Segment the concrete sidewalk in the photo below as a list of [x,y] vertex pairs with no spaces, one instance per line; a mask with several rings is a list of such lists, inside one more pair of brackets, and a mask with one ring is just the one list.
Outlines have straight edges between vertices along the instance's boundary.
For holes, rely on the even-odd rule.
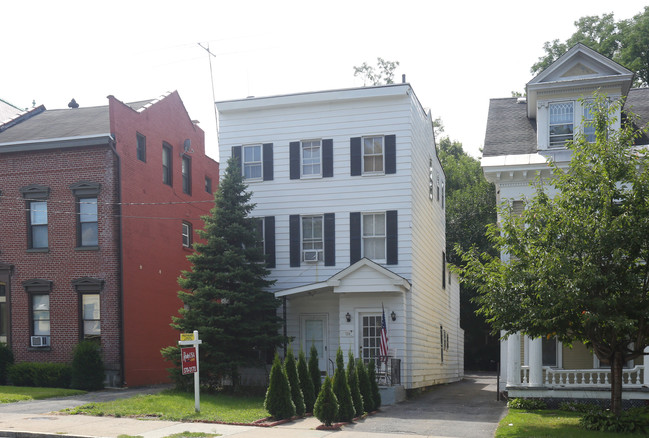
[[337,438],[442,437],[492,437],[498,422],[506,410],[504,403],[488,401],[493,394],[490,387],[495,387],[495,376],[468,376],[461,382],[439,386],[420,396],[397,405],[382,407],[379,413],[344,427],[339,431],[324,431],[314,430],[321,424],[314,416],[272,427],[241,426],[205,423],[189,423],[169,421],[59,414],[54,411],[95,401],[107,401],[140,394],[155,393],[165,387],[158,387],[100,391],[76,397],[13,403],[0,405],[0,437],[23,438],[41,438],[64,435],[68,437],[116,437],[120,435],[137,435],[147,438],[162,438],[185,431],[218,434],[239,438],[260,437],[315,437],[324,437],[334,434]]

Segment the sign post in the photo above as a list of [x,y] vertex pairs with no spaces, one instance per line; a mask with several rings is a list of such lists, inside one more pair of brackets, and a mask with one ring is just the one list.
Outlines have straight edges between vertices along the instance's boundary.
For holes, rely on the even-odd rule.
[[195,412],[200,412],[200,392],[199,369],[199,346],[202,342],[199,338],[198,331],[194,330],[192,334],[182,333],[181,336],[181,340],[177,343],[182,346],[190,346],[192,347],[181,348],[181,357],[182,375],[194,373]]

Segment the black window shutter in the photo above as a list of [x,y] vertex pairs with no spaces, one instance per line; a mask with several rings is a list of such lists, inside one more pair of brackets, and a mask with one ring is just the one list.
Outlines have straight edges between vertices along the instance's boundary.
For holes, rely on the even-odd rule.
[[290,255],[290,267],[300,267],[301,252],[300,231],[300,215],[289,215],[289,233]]
[[393,265],[398,264],[398,228],[397,211],[395,210],[385,212],[386,214],[386,264]]
[[333,177],[333,139],[324,139],[322,142],[322,177]]
[[361,216],[360,212],[350,212],[350,264],[354,264],[361,259]]
[[267,144],[263,144],[263,181],[273,180],[273,146],[272,142]]
[[350,138],[350,156],[351,176],[357,176],[361,175],[362,170],[361,161],[361,137]]
[[240,146],[233,146],[232,149],[232,155],[235,159],[239,167],[242,167],[242,147]]
[[384,137],[385,143],[385,174],[396,174],[396,135],[387,135]]
[[335,213],[324,213],[324,258],[325,266],[335,266]]
[[289,151],[290,179],[300,179],[300,142],[289,142]]
[[267,266],[269,268],[276,268],[275,247],[275,216],[266,216],[264,219],[264,234],[265,251]]

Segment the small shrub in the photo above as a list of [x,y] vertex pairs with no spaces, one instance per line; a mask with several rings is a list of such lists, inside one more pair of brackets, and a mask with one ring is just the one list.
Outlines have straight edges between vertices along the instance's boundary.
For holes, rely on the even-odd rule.
[[586,412],[580,420],[579,423],[581,427],[587,430],[621,433],[634,433],[645,432],[649,426],[646,416],[646,411],[642,408],[637,408],[622,412],[620,416],[616,416],[612,411],[597,409]]
[[528,410],[540,410],[547,409],[547,404],[544,400],[540,399],[526,398],[513,398],[508,401],[508,407],[510,408]]
[[181,367],[181,358],[180,347],[176,345],[177,346],[171,346],[165,347],[160,350],[162,356],[164,360],[170,362],[173,366],[167,369],[170,379],[174,384],[176,390],[187,392],[193,391],[193,385],[194,379],[192,374],[183,375]]
[[600,409],[598,405],[592,403],[574,402],[563,402],[559,404],[559,409],[565,411],[585,413],[590,411]]
[[277,354],[276,353],[270,373],[269,383],[264,402],[264,407],[274,419],[279,420],[293,417],[295,414],[295,406],[291,397],[291,389],[283,366]]
[[370,383],[372,392],[373,406],[372,411],[377,410],[381,405],[381,398],[377,380],[376,375],[376,367],[373,359],[371,359],[369,363],[367,368],[368,372],[368,376]]
[[333,378],[333,391],[338,401],[339,405],[338,414],[335,421],[351,422],[355,413],[350,390],[345,370],[342,350],[339,346],[336,357],[336,369]]
[[298,357],[297,368],[300,385],[303,394],[306,412],[313,412],[313,410],[316,398],[311,377],[308,371],[306,357],[301,348]]
[[347,378],[351,393],[355,416],[359,417],[363,415],[364,409],[362,398],[359,387],[359,381],[357,371],[355,365],[355,360],[353,354],[349,350],[348,357]]
[[319,364],[318,353],[317,349],[313,343],[310,349],[310,355],[308,363],[308,369],[311,376],[312,381],[314,389],[314,394],[319,394],[321,386],[321,372],[319,368]]
[[291,397],[295,407],[296,415],[303,416],[305,412],[305,406],[303,394],[300,385],[295,359],[291,348],[289,348],[285,359],[284,366],[286,374],[291,390]]
[[72,365],[72,372],[71,387],[76,389],[89,390],[98,390],[104,388],[105,372],[100,345],[92,341],[82,341],[75,347]]
[[8,378],[11,383],[16,386],[42,387],[65,388],[69,388],[72,374],[71,367],[66,364],[41,362],[22,362],[9,367]]
[[332,389],[331,379],[327,376],[326,377],[316,400],[314,407],[314,414],[318,420],[322,422],[326,426],[331,426],[332,422],[337,418],[338,410],[338,401]]
[[9,367],[14,364],[14,358],[13,353],[11,349],[8,345],[4,343],[0,343],[0,385],[7,385],[7,376]]
[[363,407],[364,411],[369,412],[374,410],[374,401],[372,395],[372,390],[367,370],[361,358],[357,361],[356,368],[358,377],[359,387],[363,403]]

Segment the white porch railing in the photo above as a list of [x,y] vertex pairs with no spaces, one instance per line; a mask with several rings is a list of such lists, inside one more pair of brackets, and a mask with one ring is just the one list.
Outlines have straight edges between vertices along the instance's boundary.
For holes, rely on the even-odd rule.
[[[610,370],[602,369],[557,369],[543,366],[543,386],[557,386],[577,388],[610,387]],[[622,379],[624,388],[639,388],[643,386],[644,382],[644,365],[636,365],[634,368],[624,368]],[[530,371],[529,366],[521,366],[521,382],[522,386],[530,386]]]

